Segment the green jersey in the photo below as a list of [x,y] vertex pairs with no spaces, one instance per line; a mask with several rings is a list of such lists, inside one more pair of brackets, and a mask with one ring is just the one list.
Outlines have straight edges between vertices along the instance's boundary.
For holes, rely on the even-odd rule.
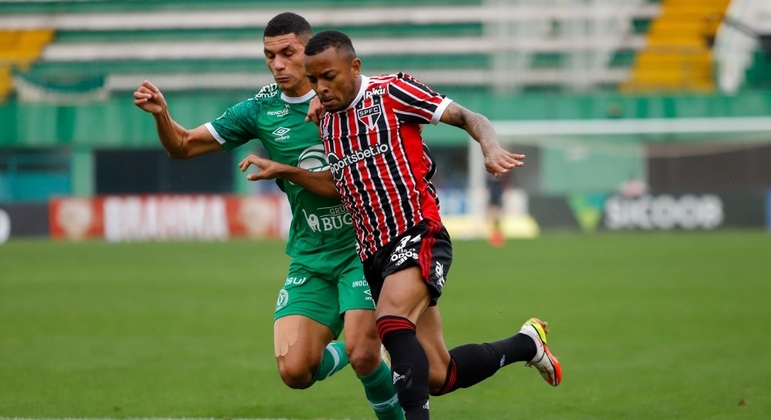
[[[206,124],[207,128],[227,152],[253,139],[259,139],[273,161],[314,171],[329,169],[317,125],[305,121],[310,101],[316,94],[312,91],[300,98],[286,97],[275,83],[262,88],[256,96],[230,107],[221,117]],[[354,253],[355,235],[351,225],[351,218],[338,199],[323,198],[287,180],[277,179],[278,186],[287,196],[291,208],[292,216],[286,251],[291,257],[317,253],[327,248],[336,249],[349,246]]]

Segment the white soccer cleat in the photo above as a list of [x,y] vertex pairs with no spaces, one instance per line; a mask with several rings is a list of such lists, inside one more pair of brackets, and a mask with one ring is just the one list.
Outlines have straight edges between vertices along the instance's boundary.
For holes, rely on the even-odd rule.
[[535,357],[524,365],[537,368],[544,379],[551,385],[557,387],[560,383],[562,378],[561,367],[557,358],[552,355],[547,345],[547,323],[537,318],[529,318],[523,325],[519,332],[528,335],[534,340],[537,349]]

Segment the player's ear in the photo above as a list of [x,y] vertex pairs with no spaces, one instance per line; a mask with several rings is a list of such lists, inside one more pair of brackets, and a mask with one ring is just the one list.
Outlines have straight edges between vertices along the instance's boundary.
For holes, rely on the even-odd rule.
[[358,58],[354,58],[351,63],[351,69],[354,76],[359,76],[361,67],[361,60]]

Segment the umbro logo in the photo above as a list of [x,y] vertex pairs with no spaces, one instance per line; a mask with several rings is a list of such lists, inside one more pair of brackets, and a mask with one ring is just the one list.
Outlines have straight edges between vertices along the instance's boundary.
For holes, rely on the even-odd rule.
[[291,128],[280,127],[275,130],[271,133],[275,136],[275,141],[281,141],[289,139],[291,137],[286,133],[290,133]]

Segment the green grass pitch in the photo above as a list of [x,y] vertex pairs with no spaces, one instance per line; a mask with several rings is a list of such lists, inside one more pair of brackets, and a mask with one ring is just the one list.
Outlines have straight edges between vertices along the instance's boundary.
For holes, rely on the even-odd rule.
[[[527,317],[537,316],[549,321],[551,348],[563,363],[563,385],[551,389],[534,370],[513,364],[476,387],[431,400],[433,416],[438,419],[759,419],[771,414],[771,234],[760,232],[681,233],[545,235],[535,240],[510,240],[504,248],[491,248],[483,241],[456,242],[455,259],[441,303],[447,346],[497,339],[515,332]],[[117,244],[13,240],[0,246],[0,417],[55,418],[136,418],[140,417],[207,418],[373,418],[356,379],[349,368],[303,392],[286,388],[277,376],[272,345],[272,312],[288,261],[281,242],[151,243]]]

